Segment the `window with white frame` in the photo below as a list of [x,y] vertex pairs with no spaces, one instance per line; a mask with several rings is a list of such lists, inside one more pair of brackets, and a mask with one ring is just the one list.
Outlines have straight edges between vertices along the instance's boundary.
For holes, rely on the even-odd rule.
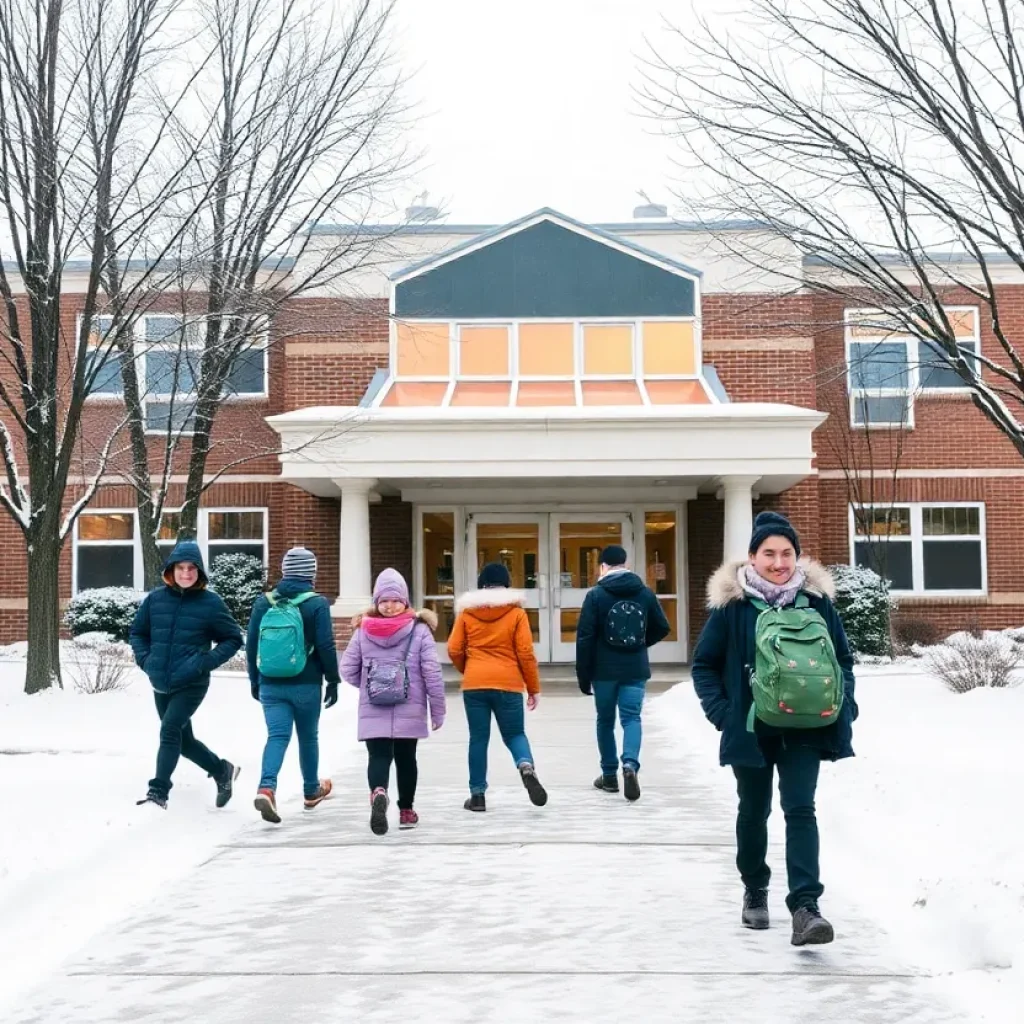
[[[73,536],[73,592],[109,586],[141,588],[143,581],[141,542],[136,529],[136,514],[132,511],[98,511],[86,511],[77,519]],[[208,571],[217,555],[241,553],[253,555],[267,565],[268,549],[267,508],[224,509],[200,509],[196,537]],[[165,560],[175,546],[180,525],[180,511],[164,511],[156,542],[161,556]]]
[[[195,410],[196,385],[200,375],[204,341],[201,320],[186,320],[178,313],[145,314],[132,325],[138,371],[148,432],[166,433],[169,429],[189,433]],[[224,385],[224,396],[229,399],[248,396],[263,396],[267,394],[267,336],[265,330],[259,330],[247,347],[234,358]],[[109,352],[90,394],[120,395],[122,391],[119,352]],[[110,316],[96,316],[93,320],[90,348],[97,350],[112,323]]]
[[[856,427],[913,427],[915,393],[964,389],[969,386],[949,363],[949,359],[937,343],[885,325],[891,319],[879,310],[846,310],[846,353],[851,422]],[[979,348],[978,310],[972,307],[949,307],[945,311],[957,341],[958,350],[975,366]]]
[[89,395],[121,396],[122,392],[121,367],[121,354],[118,349],[106,346],[107,337],[113,325],[113,316],[94,316],[91,323],[91,328],[87,345],[86,373],[87,377],[92,374],[96,361],[102,358],[102,365],[98,369],[88,392]]
[[888,579],[894,592],[909,594],[983,594],[988,590],[985,544],[985,509],[982,503],[902,503],[891,505],[850,509],[852,564],[868,567]]

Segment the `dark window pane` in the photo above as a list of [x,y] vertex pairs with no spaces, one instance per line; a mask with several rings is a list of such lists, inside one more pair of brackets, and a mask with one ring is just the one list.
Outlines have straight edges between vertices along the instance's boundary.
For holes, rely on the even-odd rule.
[[859,342],[850,344],[850,352],[851,386],[856,389],[890,388],[895,389],[906,388],[908,384],[907,348],[906,342],[866,342]]
[[162,561],[165,561],[170,555],[176,543],[175,541],[166,542],[165,540],[157,543],[157,547]]
[[243,539],[254,540],[263,538],[263,513],[259,511],[252,512],[210,512],[208,520],[208,536],[211,541]]
[[208,568],[212,567],[214,561],[219,555],[232,554],[249,554],[264,562],[264,549],[262,543],[255,544],[242,542],[236,543],[224,543],[210,544],[208,552]]
[[264,371],[266,356],[266,348],[245,350],[237,355],[225,381],[224,394],[262,394],[265,388]]
[[907,422],[909,418],[908,412],[909,400],[907,396],[899,395],[895,396],[873,397],[857,395],[851,396],[854,412],[854,424],[863,426],[878,425],[901,425]]
[[[922,340],[919,344],[920,376],[920,387],[928,389],[969,387],[949,364],[948,358],[940,347],[934,343]],[[973,354],[976,350],[975,343],[961,344],[961,350],[968,350]]]
[[134,587],[134,546],[109,545],[95,546],[79,545],[77,551],[77,591],[111,586],[124,587]]
[[[107,352],[88,392],[90,394],[120,394],[122,390],[120,353],[116,351]],[[95,351],[87,352],[86,379],[93,373],[94,366],[102,357],[100,353]]]
[[923,541],[924,574],[924,586],[926,590],[980,590],[982,586],[982,549],[980,540],[948,541],[927,541]]
[[181,430],[185,433],[190,433],[194,420],[195,403],[189,399],[175,401],[172,414],[170,403],[152,402],[146,402],[146,430],[152,432],[167,432],[169,427],[175,431]]
[[889,581],[893,590],[913,590],[912,554],[912,545],[905,541],[890,541],[882,543],[867,541],[857,541],[855,545],[855,561],[858,566],[870,568]]
[[179,341],[183,332],[182,317],[175,315],[146,315],[145,320],[145,338],[147,342]]
[[199,369],[201,354],[194,350],[181,349],[168,351],[151,350],[146,353],[146,391],[152,395],[177,394],[189,394],[194,391]]

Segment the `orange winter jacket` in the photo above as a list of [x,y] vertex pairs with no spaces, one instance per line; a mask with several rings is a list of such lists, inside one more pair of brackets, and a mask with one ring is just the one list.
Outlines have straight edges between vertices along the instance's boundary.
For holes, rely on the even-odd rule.
[[458,614],[447,644],[449,658],[463,676],[462,689],[494,689],[532,694],[540,693],[540,684],[531,628],[522,604],[525,598],[524,592],[503,588],[494,588],[469,592],[461,597],[456,606]]

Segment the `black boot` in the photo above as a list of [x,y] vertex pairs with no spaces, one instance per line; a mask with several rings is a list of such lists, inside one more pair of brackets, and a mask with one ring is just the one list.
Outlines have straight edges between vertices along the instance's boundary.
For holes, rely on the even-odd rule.
[[616,774],[605,775],[603,774],[594,780],[594,787],[599,790],[610,793],[619,793],[619,788],[618,778]]
[[145,797],[137,802],[136,805],[140,806],[151,803],[163,809],[167,809],[167,796],[151,788]]
[[486,812],[485,794],[481,793],[474,793],[464,803],[464,808],[470,811],[477,812]]
[[529,764],[524,764],[520,768],[521,779],[532,803],[536,806],[543,806],[547,803],[548,797],[547,793],[537,777],[533,766]]
[[214,776],[217,785],[216,808],[223,808],[230,800],[233,794],[233,781],[239,777],[241,769],[227,761],[224,761],[221,776]]
[[821,916],[816,903],[798,907],[793,913],[793,929],[791,943],[795,946],[814,945],[831,943],[834,939],[834,933],[833,926]]
[[631,767],[623,767],[623,780],[624,794],[627,800],[634,802],[640,799],[641,792],[636,770]]
[[763,930],[769,928],[770,923],[768,905],[768,889],[753,889],[747,888],[744,893],[742,917],[742,923],[745,927],[756,930]]

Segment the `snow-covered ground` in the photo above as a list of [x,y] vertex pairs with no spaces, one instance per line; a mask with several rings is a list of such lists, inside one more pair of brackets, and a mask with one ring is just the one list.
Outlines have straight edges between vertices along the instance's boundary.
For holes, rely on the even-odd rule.
[[[141,902],[161,896],[171,880],[209,857],[214,848],[254,815],[251,798],[256,787],[265,732],[261,709],[251,698],[246,676],[231,672],[216,673],[208,696],[194,719],[196,734],[216,752],[243,767],[233,802],[219,812],[214,806],[215,784],[190,762],[180,762],[168,810],[135,805],[153,772],[159,726],[150,686],[141,673],[133,669],[130,687],[120,692],[85,695],[70,689],[29,697],[23,695],[24,662],[0,659],[0,797],[3,809],[0,837],[0,1014],[19,995],[48,974],[65,956],[88,943],[91,936]],[[356,691],[343,686],[338,706],[325,712],[321,721],[321,774],[337,771],[357,750],[353,712]],[[278,786],[283,814],[302,814],[297,748],[293,740]]]
[[[824,766],[818,794],[826,914],[841,922],[844,900],[858,902],[891,932],[911,960],[938,976],[940,986],[979,1022],[1019,1022],[1024,1001],[1024,766],[1024,687],[977,690],[958,696],[911,664],[858,668],[858,702],[862,713],[854,731],[855,759]],[[731,773],[717,767],[718,735],[703,719],[691,686],[685,683],[658,698],[659,714],[671,716],[682,748],[703,751],[709,784],[731,794],[735,790]],[[770,826],[773,838],[783,837],[781,813],[777,811]],[[784,878],[784,864],[776,863],[776,878]]]

